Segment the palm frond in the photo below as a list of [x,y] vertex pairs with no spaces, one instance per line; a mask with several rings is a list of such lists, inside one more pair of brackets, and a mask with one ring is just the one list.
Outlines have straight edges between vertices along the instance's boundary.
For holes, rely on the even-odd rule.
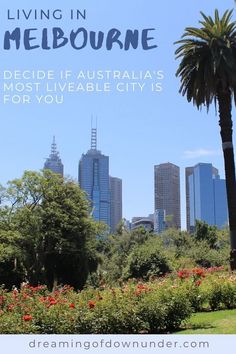
[[180,93],[195,104],[199,109],[203,104],[208,108],[217,95],[220,86],[223,89],[229,88],[234,96],[236,92],[236,22],[232,20],[233,10],[228,10],[220,17],[218,10],[215,10],[214,17],[208,16],[201,12],[202,19],[200,22],[200,28],[190,27],[186,27],[181,39],[174,43],[179,45],[175,52],[176,58],[181,60],[175,76],[180,77],[181,82],[180,87]]

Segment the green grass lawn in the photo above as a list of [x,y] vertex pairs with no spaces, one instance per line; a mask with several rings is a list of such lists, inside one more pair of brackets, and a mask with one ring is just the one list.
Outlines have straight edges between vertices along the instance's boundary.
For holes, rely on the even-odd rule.
[[194,314],[186,324],[180,331],[176,332],[176,334],[236,334],[236,310],[226,310],[224,311],[219,311],[206,313],[206,312]]

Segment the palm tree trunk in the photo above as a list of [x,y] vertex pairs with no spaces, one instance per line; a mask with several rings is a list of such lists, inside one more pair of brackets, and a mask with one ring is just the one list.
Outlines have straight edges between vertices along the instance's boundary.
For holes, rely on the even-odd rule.
[[219,114],[220,118],[219,123],[221,130],[220,132],[222,141],[222,146],[224,157],[225,173],[226,181],[227,199],[228,205],[229,223],[230,237],[231,249],[230,260],[231,270],[236,270],[236,189],[235,168],[233,142],[232,138],[233,134],[233,124],[231,114],[232,106],[231,101],[232,97],[229,89],[224,90],[219,88],[218,92],[217,97],[219,105]]

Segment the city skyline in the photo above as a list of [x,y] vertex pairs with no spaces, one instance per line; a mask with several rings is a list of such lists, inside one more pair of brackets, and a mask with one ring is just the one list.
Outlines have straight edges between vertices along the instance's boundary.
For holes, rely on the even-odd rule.
[[[107,183],[109,191],[109,209],[108,213],[110,217],[100,218],[95,212],[95,220],[100,220],[106,222],[110,227],[113,233],[121,218],[132,221],[132,219],[147,219],[151,217],[144,216],[140,217],[133,214],[131,218],[126,218],[126,216],[122,214],[123,206],[122,179],[116,177],[112,177],[109,172],[109,164],[110,156],[103,155],[100,150],[97,150],[97,128],[91,128],[91,146],[87,153],[83,154],[79,162],[79,167],[84,157],[88,155],[92,158],[92,160],[102,157],[104,157],[106,161]],[[180,167],[168,162],[157,165],[154,165],[154,188],[153,192],[154,198],[154,210],[152,215],[154,228],[159,229],[162,231],[164,226],[157,225],[160,221],[168,227],[168,222],[165,224],[165,217],[171,215],[170,209],[166,208],[163,203],[160,204],[157,200],[157,172],[162,171],[158,173],[161,177],[162,198],[166,199],[162,191],[171,192],[171,183],[175,189],[175,199],[177,198],[177,212],[177,219],[175,218],[175,227],[180,228],[180,222],[179,218],[180,208],[180,201],[185,197],[179,192],[180,182],[179,184],[180,172]],[[214,186],[214,190],[218,189],[222,191],[224,187],[221,182],[225,183],[225,180],[220,179],[219,170],[210,163],[206,163],[198,162],[195,166],[185,167],[185,188],[186,210],[186,226],[181,224],[181,228],[189,231],[193,231],[193,224],[190,228],[190,204],[191,204],[189,192],[190,187],[189,178],[194,174],[194,170],[200,166],[209,166],[215,183]],[[60,164],[63,165],[58,153],[55,137],[54,135],[51,147],[51,153],[44,165],[44,169],[48,162],[49,163],[49,167],[53,172],[62,174],[58,170],[58,164],[56,164],[54,171],[49,157],[53,157],[51,162],[55,163],[55,158],[59,159]],[[218,208],[218,219],[220,220],[224,219],[227,213],[226,192],[224,196],[225,200],[222,208]],[[224,191],[217,194],[218,203],[222,202],[222,194]],[[211,221],[199,215],[197,219],[208,222]],[[225,226],[228,223],[223,221],[221,225],[214,223],[219,227]],[[86,186],[82,188],[86,191],[88,195],[91,194]],[[174,176],[174,183],[171,182],[172,176],[172,169]],[[205,199],[205,204],[207,205],[207,199]],[[85,181],[81,184],[89,182]],[[174,199],[172,195],[170,199]],[[100,210],[98,206],[96,210]],[[152,212],[150,206],[150,212]],[[78,177],[78,182],[80,178]],[[169,222],[169,227],[171,223]]]
[[[95,11],[94,2],[81,0],[80,7],[87,10],[87,19],[83,21],[61,21],[66,33],[73,27],[77,28],[79,24],[96,31],[104,31],[118,24],[121,31],[130,28],[156,28],[155,36],[159,47],[152,51],[132,50],[125,52],[115,48],[110,52],[85,50],[77,52],[65,47],[54,51],[15,51],[13,47],[9,53],[1,48],[0,79],[3,86],[3,71],[26,70],[32,72],[53,70],[57,73],[69,69],[75,74],[79,72],[118,71],[123,73],[127,71],[131,78],[123,81],[130,91],[120,92],[94,92],[64,93],[64,104],[1,104],[1,126],[4,133],[1,137],[0,146],[1,183],[5,185],[7,181],[21,176],[24,170],[41,170],[42,160],[48,156],[48,148],[52,135],[56,136],[62,161],[64,165],[65,174],[77,180],[77,168],[80,155],[87,149],[91,115],[98,116],[99,141],[99,148],[107,155],[112,157],[110,164],[110,172],[112,176],[118,176],[123,180],[124,198],[123,215],[130,220],[135,215],[147,215],[153,211],[153,165],[169,161],[180,167],[181,195],[181,224],[184,229],[186,211],[184,170],[186,166],[193,166],[199,162],[211,163],[219,169],[220,174],[224,179],[224,169],[217,115],[213,106],[208,112],[204,109],[199,111],[178,94],[180,83],[175,74],[179,63],[174,54],[176,47],[173,43],[182,37],[185,26],[199,26],[200,11],[212,16],[216,7],[221,14],[233,5],[232,0],[223,0],[188,2],[163,2],[151,1],[147,4],[141,1],[129,2],[122,0],[117,3],[108,4],[106,0],[101,0]],[[131,90],[131,84],[140,82],[133,77],[139,77],[147,71],[152,74],[163,71],[162,91],[158,92]],[[10,5],[4,0],[1,9],[1,28],[11,30],[17,26],[24,28],[27,20],[7,21],[5,14]],[[45,21],[33,21],[29,18],[27,25],[41,30],[45,25]],[[54,5],[42,0],[39,8],[52,9]],[[73,9],[76,1],[68,0],[66,6],[61,2],[62,7]],[[173,25],[173,30],[167,30],[166,17]],[[22,0],[21,4],[22,8],[28,8],[29,4],[27,0]],[[116,85],[117,80],[110,80],[112,85]],[[136,202],[138,196],[140,203]]]

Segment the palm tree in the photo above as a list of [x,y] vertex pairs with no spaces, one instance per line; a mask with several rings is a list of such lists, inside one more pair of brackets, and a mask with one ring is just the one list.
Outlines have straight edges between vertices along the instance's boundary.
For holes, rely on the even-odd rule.
[[231,21],[233,10],[227,10],[220,19],[217,9],[213,18],[201,12],[202,21],[199,21],[201,28],[195,28],[187,27],[181,39],[174,44],[180,44],[175,53],[177,58],[181,58],[180,65],[175,75],[181,77],[181,84],[179,92],[195,105],[198,109],[204,105],[209,111],[209,106],[213,101],[218,106],[220,131],[224,158],[226,182],[231,250],[230,264],[232,270],[236,270],[236,190],[235,169],[233,143],[232,138],[233,132],[232,128],[233,126],[231,114],[232,108],[232,100],[236,105],[236,22]]

